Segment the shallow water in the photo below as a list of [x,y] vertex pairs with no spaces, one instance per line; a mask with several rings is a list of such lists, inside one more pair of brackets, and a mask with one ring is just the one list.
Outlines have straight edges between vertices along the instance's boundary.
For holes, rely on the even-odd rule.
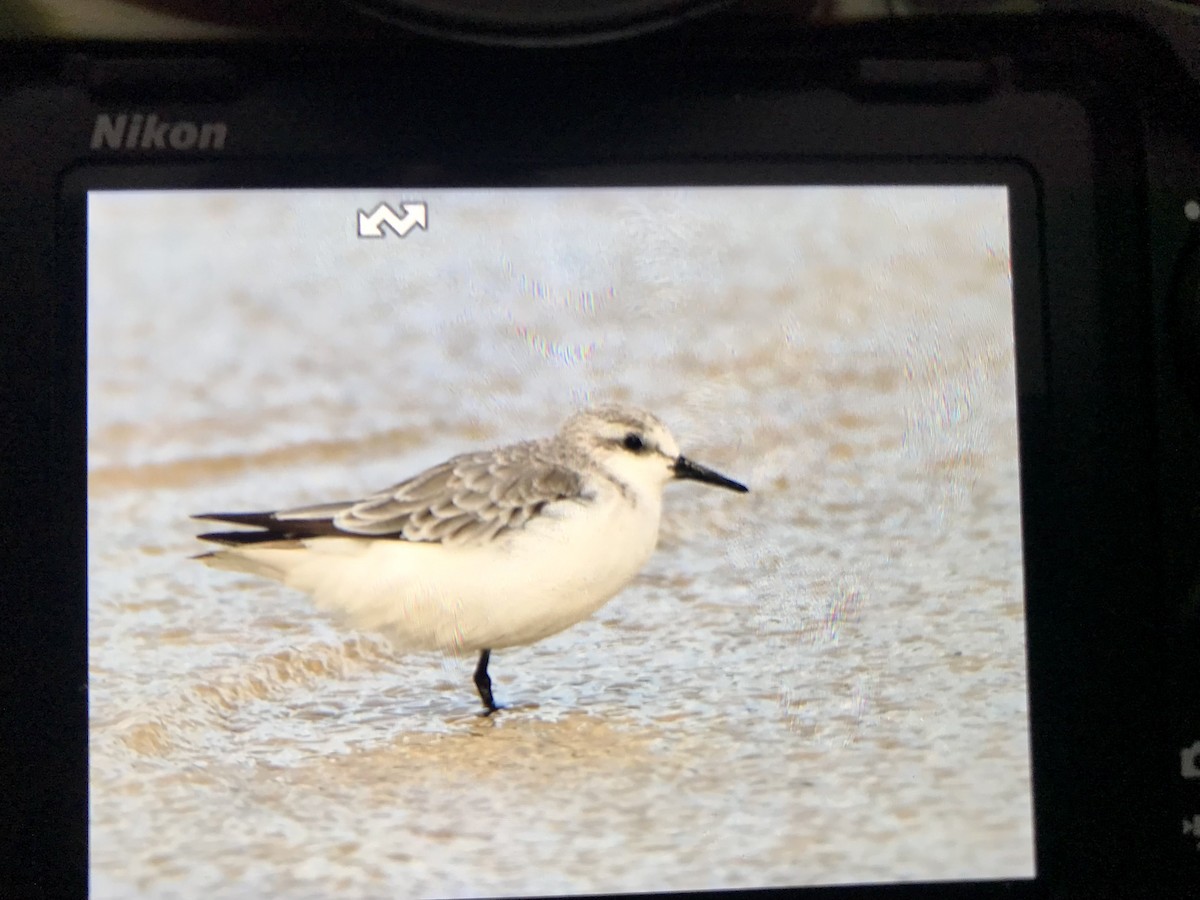
[[[518,205],[511,194],[426,192],[431,228],[403,241],[355,241],[348,224],[381,193],[108,195],[92,205],[89,442],[92,887],[95,897],[479,896],[1029,876],[1033,865],[1010,299],[1003,193],[993,190],[749,191],[751,215],[731,218],[713,192],[595,192],[567,207],[548,191]],[[377,636],[342,631],[285,587],[196,565],[195,511],[272,508],[364,495],[459,451],[551,432],[577,404],[626,399],[659,413],[690,456],[752,486],[745,497],[692,484],[669,485],[660,547],[641,577],[591,619],[534,646],[494,653],[491,670],[503,714],[479,719],[469,659],[397,654]]]

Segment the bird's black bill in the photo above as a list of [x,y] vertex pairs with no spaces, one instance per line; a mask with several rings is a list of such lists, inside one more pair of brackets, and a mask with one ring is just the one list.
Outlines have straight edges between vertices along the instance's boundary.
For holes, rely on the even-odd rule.
[[674,466],[674,474],[677,479],[690,479],[744,493],[749,491],[746,486],[730,479],[710,469],[695,463],[681,456],[676,459]]

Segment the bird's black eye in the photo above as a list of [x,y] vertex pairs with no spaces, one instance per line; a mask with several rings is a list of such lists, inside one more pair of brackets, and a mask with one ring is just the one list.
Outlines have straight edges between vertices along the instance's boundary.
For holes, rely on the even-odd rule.
[[639,452],[646,448],[642,438],[638,434],[630,432],[626,435],[623,442],[624,448],[632,452]]

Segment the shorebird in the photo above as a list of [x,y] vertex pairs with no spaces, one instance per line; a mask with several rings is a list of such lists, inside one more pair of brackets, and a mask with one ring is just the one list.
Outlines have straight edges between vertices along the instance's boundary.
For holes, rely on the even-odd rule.
[[311,594],[317,606],[356,628],[382,632],[400,649],[479,654],[474,681],[487,716],[502,708],[495,702],[488,667],[492,650],[531,644],[585,619],[626,587],[648,561],[658,540],[664,486],[674,480],[691,480],[745,493],[749,488],[683,456],[666,425],[647,411],[621,406],[604,406],[575,413],[553,437],[462,454],[365,498],[268,512],[206,513],[194,517],[258,529],[251,531],[220,531],[198,536],[223,548],[196,557],[211,566],[266,577]]

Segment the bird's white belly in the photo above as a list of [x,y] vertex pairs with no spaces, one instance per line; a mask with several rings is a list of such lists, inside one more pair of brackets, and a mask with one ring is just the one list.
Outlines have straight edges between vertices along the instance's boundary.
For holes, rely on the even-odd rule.
[[306,550],[277,552],[300,553],[282,580],[312,594],[318,606],[359,628],[380,630],[402,648],[467,652],[532,643],[564,629],[590,615],[628,584],[646,563],[657,542],[660,504],[644,499],[635,507],[625,502],[560,503],[516,531],[489,545],[450,546],[386,540],[372,541],[321,539],[309,542]]

